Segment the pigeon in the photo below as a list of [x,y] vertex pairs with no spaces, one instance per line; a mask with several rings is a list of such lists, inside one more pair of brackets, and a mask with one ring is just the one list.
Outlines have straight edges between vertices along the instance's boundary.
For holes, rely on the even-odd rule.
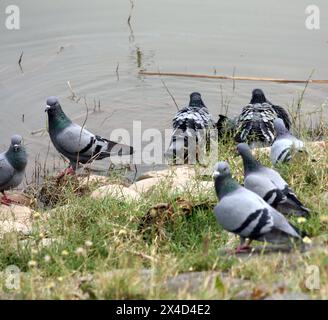
[[197,159],[199,149],[203,147],[207,147],[209,143],[209,130],[215,128],[215,123],[211,115],[202,100],[201,94],[197,92],[190,93],[190,99],[189,106],[186,107],[177,112],[172,122],[173,126],[173,131],[170,145],[166,153],[166,157],[173,159],[175,162],[180,161],[183,163],[192,163],[194,159]]
[[291,122],[287,112],[281,107],[273,104],[267,100],[262,90],[260,89],[255,89],[252,93],[252,98],[249,104],[243,108],[241,113],[237,121],[237,126],[235,140],[238,142],[259,142],[265,145],[272,145],[275,138],[275,132],[273,122],[274,119],[281,118],[284,122],[287,129],[290,129]]
[[273,169],[264,166],[253,157],[249,146],[245,143],[240,143],[237,147],[237,152],[242,156],[244,167],[244,187],[256,193],[272,206],[278,210],[286,214],[295,214],[299,216],[309,216],[309,209],[305,208],[304,206],[287,183],[278,172]]
[[274,120],[274,126],[276,133],[276,138],[274,142],[271,147],[270,155],[271,161],[274,165],[280,163],[289,162],[291,159],[293,154],[297,152],[304,152],[304,143],[300,140],[293,136],[286,127],[282,119],[278,118]]
[[18,135],[14,135],[11,139],[11,144],[8,150],[0,154],[0,190],[3,195],[1,199],[1,203],[6,205],[10,205],[13,201],[8,198],[5,194],[5,191],[17,187],[21,183],[23,179],[25,174],[25,170],[27,163],[27,155],[24,147],[22,144],[22,137]]
[[63,111],[61,106],[57,98],[52,96],[47,99],[47,105],[45,110],[48,115],[49,132],[50,138],[57,151],[70,160],[70,166],[63,174],[71,174],[75,172],[79,163],[85,164],[94,160],[100,160],[115,155],[129,155],[133,154],[133,148],[127,145],[121,144],[114,142],[92,133],[71,121]]
[[[240,245],[236,248],[236,253],[244,252],[250,249],[249,244],[253,240],[268,242],[275,244],[282,244],[291,243],[293,238],[295,241],[303,239],[296,228],[290,224],[282,214],[271,206],[255,193],[241,186],[232,178],[229,166],[227,162],[222,161],[215,165],[213,177],[214,179],[215,189],[219,202],[214,208],[214,212],[218,223],[226,230],[240,236]],[[246,239],[250,239],[247,244]]]

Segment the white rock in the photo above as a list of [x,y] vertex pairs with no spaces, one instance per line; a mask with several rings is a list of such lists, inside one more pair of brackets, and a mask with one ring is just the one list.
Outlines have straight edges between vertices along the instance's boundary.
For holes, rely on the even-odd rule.
[[92,198],[97,199],[102,199],[106,197],[113,197],[117,199],[131,201],[136,201],[140,199],[140,194],[134,190],[128,188],[121,185],[107,185],[99,188],[94,191],[91,195]]
[[15,205],[8,206],[2,205],[0,207],[0,239],[7,233],[12,232],[16,232],[26,234],[30,233],[32,229],[32,219],[34,211],[27,207]]
[[7,197],[11,200],[17,205],[26,206],[31,206],[36,200],[30,197],[22,192],[14,190],[12,190],[6,192]]
[[143,193],[147,192],[154,187],[155,187],[164,181],[166,180],[162,177],[163,178],[154,178],[144,179],[136,182],[128,188],[139,193]]
[[108,184],[109,182],[109,178],[105,176],[95,175],[87,175],[89,176],[81,177],[79,178],[81,185],[99,184],[104,185]]
[[138,179],[138,181],[142,181],[141,179],[157,178],[182,177],[188,177],[190,178],[195,176],[196,172],[196,171],[194,166],[186,165],[182,165],[180,166],[173,166],[168,169],[156,171],[151,171],[147,172]]

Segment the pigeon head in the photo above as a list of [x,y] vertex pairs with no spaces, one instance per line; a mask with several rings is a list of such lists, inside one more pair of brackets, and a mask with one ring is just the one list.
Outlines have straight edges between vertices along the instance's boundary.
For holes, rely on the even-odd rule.
[[259,103],[263,103],[267,102],[267,100],[265,96],[263,91],[260,89],[254,89],[252,92],[252,98],[250,102],[252,104]]
[[219,162],[214,166],[214,169],[213,178],[222,177],[222,178],[225,177],[231,176],[230,168],[227,162],[223,161]]
[[25,149],[23,145],[22,144],[22,137],[19,135],[13,135],[11,139],[11,144],[7,152],[6,151],[6,156],[12,166],[17,170],[21,170],[25,169],[27,162],[27,157]]
[[54,96],[51,96],[47,98],[46,105],[47,103],[45,111],[46,112],[50,115],[53,115],[61,113],[62,111],[58,98]]
[[190,94],[190,99],[189,106],[198,107],[205,107],[205,106],[202,100],[201,95],[201,94],[197,92],[194,92]]
[[49,129],[50,131],[55,130],[60,130],[64,128],[71,123],[70,119],[66,116],[62,109],[58,99],[57,97],[52,96],[47,98],[47,105],[45,110],[48,114],[49,124]]
[[221,161],[216,164],[214,168],[214,172],[213,174],[215,189],[218,198],[221,199],[228,194],[234,191],[239,188],[239,184],[233,179],[231,175],[230,168],[227,162],[223,161]]
[[22,137],[19,135],[14,135],[13,137],[12,135],[11,142],[11,147],[13,147],[16,152],[19,148],[23,147],[22,146]]
[[242,159],[243,159],[245,175],[246,175],[250,172],[255,171],[259,168],[261,167],[261,165],[253,156],[250,148],[248,144],[244,143],[241,143],[237,145],[237,151],[240,156],[241,154]]
[[274,126],[277,136],[281,136],[286,134],[289,133],[289,132],[285,125],[284,121],[280,118],[275,118],[273,122]]

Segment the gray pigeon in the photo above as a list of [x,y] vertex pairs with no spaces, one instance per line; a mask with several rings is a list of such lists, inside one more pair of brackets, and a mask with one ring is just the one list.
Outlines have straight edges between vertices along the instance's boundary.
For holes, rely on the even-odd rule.
[[[239,185],[231,176],[229,165],[225,162],[218,162],[215,167],[213,176],[214,178],[215,188],[219,202],[214,209],[214,212],[218,223],[226,230],[240,236],[240,245],[236,248],[236,253],[248,251],[251,240],[264,241],[276,244],[290,244],[292,239],[298,240],[302,239],[296,228],[292,226],[282,214],[272,207],[259,196],[255,193]],[[248,237],[249,243],[245,242]]]
[[65,173],[71,173],[75,171],[79,163],[87,163],[93,160],[98,160],[115,155],[129,155],[133,153],[133,147],[108,140],[92,133],[71,121],[63,111],[57,97],[49,97],[47,100],[47,106],[45,111],[48,113],[49,133],[52,142],[57,150],[63,155],[69,159],[70,163],[70,167]]
[[190,100],[188,106],[178,111],[172,121],[174,131],[173,131],[170,145],[165,154],[167,159],[175,164],[194,163],[203,155],[202,150],[206,149],[210,141],[210,130],[215,128],[214,120],[208,109],[205,105],[202,99],[201,94],[197,92],[190,93]]
[[22,144],[22,137],[18,135],[14,135],[11,139],[11,144],[8,150],[0,154],[0,191],[3,195],[1,202],[2,204],[9,205],[12,201],[5,195],[5,191],[17,187],[21,183],[24,177],[26,165],[27,165],[27,155],[25,149]]
[[242,157],[244,165],[244,184],[246,188],[256,193],[272,206],[278,210],[286,214],[294,213],[300,216],[307,216],[309,213],[309,209],[305,208],[292,190],[278,172],[270,168],[264,166],[253,157],[249,146],[245,143],[240,143],[237,147],[238,152]]
[[274,123],[274,127],[276,132],[276,138],[271,148],[270,157],[273,164],[281,163],[290,161],[294,153],[298,152],[302,152],[304,149],[304,143],[292,135],[285,126],[283,120],[279,118],[276,118],[273,123]]
[[260,89],[254,89],[252,92],[252,97],[250,103],[242,109],[242,113],[238,116],[235,140],[238,142],[247,142],[255,144],[272,145],[275,135],[273,120],[276,118],[281,118],[289,130],[291,122],[287,112],[283,107],[275,105],[266,99],[264,92]]

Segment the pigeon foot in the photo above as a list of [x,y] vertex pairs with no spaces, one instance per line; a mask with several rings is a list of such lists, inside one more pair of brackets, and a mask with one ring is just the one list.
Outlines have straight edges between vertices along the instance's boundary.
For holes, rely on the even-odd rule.
[[70,167],[66,169],[61,173],[57,176],[57,180],[61,180],[64,176],[70,175],[74,175],[75,174],[75,170],[71,167]]
[[14,202],[10,199],[5,195],[4,194],[0,201],[1,203],[2,204],[8,206],[9,206]]
[[240,245],[235,249],[234,253],[237,254],[242,253],[246,253],[250,252],[252,248],[247,244],[243,244],[245,245]]

